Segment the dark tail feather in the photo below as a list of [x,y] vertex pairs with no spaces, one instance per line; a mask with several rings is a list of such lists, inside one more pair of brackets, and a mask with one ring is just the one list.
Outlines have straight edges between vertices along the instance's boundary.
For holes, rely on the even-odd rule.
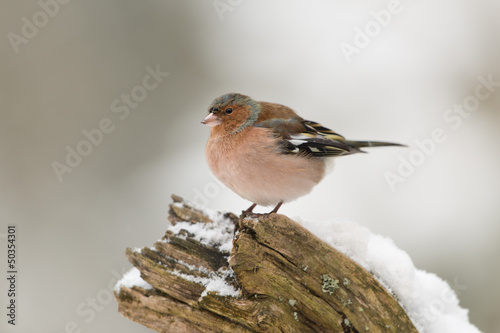
[[372,141],[346,141],[347,145],[360,149],[358,148],[372,147],[393,146],[407,147],[406,145],[395,143],[388,142]]

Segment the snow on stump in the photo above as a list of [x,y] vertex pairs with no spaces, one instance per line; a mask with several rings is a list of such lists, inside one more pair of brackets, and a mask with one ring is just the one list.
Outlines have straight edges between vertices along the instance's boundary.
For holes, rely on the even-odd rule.
[[194,208],[175,195],[168,214],[172,225],[161,240],[155,243],[153,248],[127,249],[126,255],[135,268],[120,281],[115,292],[120,312],[126,317],[159,332],[385,332],[418,332],[408,316],[395,298],[368,272],[355,262],[324,242],[300,225],[283,215],[275,214],[259,219],[238,219],[235,215],[201,211]]

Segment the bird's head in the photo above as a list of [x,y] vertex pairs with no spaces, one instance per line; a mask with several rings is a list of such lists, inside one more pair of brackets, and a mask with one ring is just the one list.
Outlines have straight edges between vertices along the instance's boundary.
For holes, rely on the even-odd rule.
[[211,127],[215,130],[224,133],[229,133],[233,134],[239,132],[245,128],[254,124],[257,120],[261,112],[262,107],[258,102],[245,95],[234,93],[228,93],[217,98],[213,101],[208,110],[208,114],[202,122],[202,123]]

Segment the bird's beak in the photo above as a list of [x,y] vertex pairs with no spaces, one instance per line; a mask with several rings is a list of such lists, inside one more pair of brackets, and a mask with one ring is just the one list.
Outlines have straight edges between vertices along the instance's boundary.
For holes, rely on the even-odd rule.
[[203,121],[201,123],[211,127],[214,127],[221,124],[221,122],[220,118],[215,115],[214,113],[209,113],[207,117],[205,117]]

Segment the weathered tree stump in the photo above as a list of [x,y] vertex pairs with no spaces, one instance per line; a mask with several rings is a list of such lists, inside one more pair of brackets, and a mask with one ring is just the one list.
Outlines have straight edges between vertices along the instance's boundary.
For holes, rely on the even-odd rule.
[[[141,273],[141,277],[154,288],[150,289],[122,286],[115,294],[121,313],[128,318],[159,332],[393,332],[417,332],[411,321],[394,297],[367,271],[349,258],[320,240],[300,225],[283,215],[275,214],[259,219],[239,219],[233,214],[219,215],[207,214],[190,206],[177,196],[173,196],[174,203],[170,205],[169,219],[173,224],[162,239],[154,244],[154,248],[144,248],[139,251],[127,249],[126,253],[130,261]],[[232,237],[232,249],[213,240],[222,235]],[[204,231],[199,233],[192,232],[198,227]]]

